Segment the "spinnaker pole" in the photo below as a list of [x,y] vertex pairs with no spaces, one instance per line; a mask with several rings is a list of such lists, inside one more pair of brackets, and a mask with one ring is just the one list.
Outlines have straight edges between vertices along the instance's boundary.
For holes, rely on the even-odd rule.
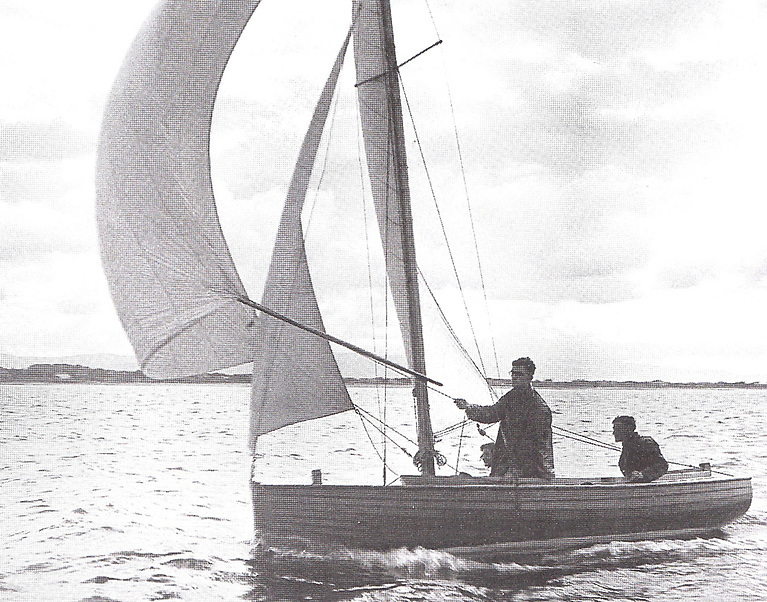
[[442,383],[430,378],[424,374],[401,365],[334,336],[312,327],[301,323],[246,297],[237,297],[237,300],[242,303],[290,325],[342,346],[359,354],[413,377],[419,382],[423,382],[425,387],[426,383],[431,383],[438,386],[442,386]]

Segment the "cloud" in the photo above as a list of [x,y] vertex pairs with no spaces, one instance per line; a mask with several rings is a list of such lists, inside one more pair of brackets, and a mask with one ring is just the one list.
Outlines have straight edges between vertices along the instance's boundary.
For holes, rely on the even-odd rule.
[[57,252],[35,260],[33,271],[25,264],[7,264],[3,270],[3,310],[0,314],[0,330],[3,334],[3,349],[17,355],[51,355],[106,351],[130,355],[130,347],[121,328],[110,299],[105,279],[101,270],[97,252],[73,253]]
[[485,5],[481,11],[484,18],[500,27],[512,27],[516,33],[539,43],[552,44],[561,52],[573,52],[595,61],[606,61],[618,56],[633,54],[639,49],[668,46],[676,40],[681,32],[688,31],[708,19],[717,18],[722,1],[688,0],[669,2],[662,0],[641,0],[630,2],[619,0],[599,0],[595,2],[571,2],[567,0],[528,0],[521,2]]
[[[493,297],[554,302],[566,299],[605,303],[639,295],[632,276],[649,262],[650,250],[647,241],[650,223],[646,216],[647,202],[643,194],[644,180],[632,177],[620,178],[614,169],[607,168],[588,171],[565,186],[541,175],[541,170],[528,171],[525,178],[516,176],[518,166],[513,164],[497,180],[475,191],[474,214],[477,230],[480,234],[479,246],[487,283]],[[471,249],[471,240],[464,240],[459,246],[463,249]],[[469,239],[468,227],[464,226],[463,239]],[[450,218],[460,219],[459,215],[448,212]]]
[[747,262],[742,268],[742,272],[751,282],[758,283],[767,283],[767,250],[751,258],[751,261]]
[[15,162],[28,162],[35,161],[48,162],[59,161],[91,153],[95,150],[95,142],[90,133],[76,128],[60,119],[55,119],[47,122],[6,122],[0,123],[0,161]]
[[[729,26],[717,24],[724,3],[599,2],[593,3],[534,2],[472,7],[485,14],[467,14],[462,41],[476,42],[483,37],[496,50],[451,62],[470,83],[456,93],[459,118],[470,133],[462,139],[480,232],[502,232],[501,240],[481,240],[490,282],[500,296],[519,299],[613,303],[645,296],[646,272],[654,272],[656,287],[689,287],[709,276],[705,266],[692,261],[686,268],[674,266],[665,246],[676,243],[683,249],[692,235],[714,252],[733,235],[719,227],[723,236],[716,240],[689,226],[689,215],[708,215],[716,222],[715,212],[683,187],[694,183],[704,199],[711,180],[721,168],[722,150],[733,136],[719,101],[734,62],[725,47],[700,48],[701,39],[726,37]],[[665,205],[677,206],[679,213],[666,222]]]
[[[23,204],[36,205],[39,212],[41,208],[54,208],[62,211],[68,201],[68,196],[83,188],[92,187],[94,158],[89,155],[81,159],[56,162],[0,163],[0,203],[11,205]],[[82,200],[93,199],[92,191],[85,194]],[[45,220],[46,215],[37,215],[40,219]],[[15,219],[8,213],[6,220]]]
[[24,163],[20,164],[0,163],[0,258],[0,262],[10,264],[15,262],[26,267],[60,252],[67,253],[97,253],[95,228],[93,166],[92,157],[47,164]]
[[[650,174],[662,169],[668,176],[678,159],[717,144],[722,137],[721,124],[696,100],[716,86],[731,65],[722,51],[703,53],[682,52],[723,10],[721,2],[616,2],[576,3],[559,1],[491,3],[481,6],[462,7],[453,2],[443,10],[448,74],[453,82],[457,117],[463,125],[465,153],[470,164],[491,178],[508,160],[545,166],[553,177],[572,177],[586,170],[614,164],[632,173]],[[429,71],[410,65],[404,75],[414,86],[429,74],[446,68],[427,54],[423,64],[429,61]]]
[[[583,4],[553,1],[472,7],[464,22],[453,13],[469,9],[455,4],[448,7],[463,36],[494,50],[484,57],[469,51],[470,65],[453,64],[470,83],[455,92],[458,120],[464,119],[463,154],[474,186],[474,208],[480,232],[490,233],[482,243],[492,285],[501,294],[524,299],[575,300],[593,303],[610,303],[643,295],[637,274],[653,266],[655,205],[672,201],[669,182],[677,181],[681,165],[715,159],[715,152],[726,135],[726,127],[709,98],[720,85],[730,66],[722,52],[684,54],[680,52],[721,14],[722,3],[602,2]],[[325,69],[311,82],[294,49],[263,48],[245,39],[227,74],[233,76],[265,53],[288,53],[277,72],[263,68],[264,85],[247,101],[242,87],[222,85],[214,131],[214,174],[244,208],[249,202],[281,204],[280,191],[285,189]],[[427,148],[430,171],[446,215],[459,205],[451,198],[462,186],[455,167],[451,125],[435,107],[438,101],[433,88],[419,95],[418,88],[437,61],[435,53],[428,53],[403,71],[410,105]],[[332,249],[348,244],[330,235],[347,216],[358,194],[348,176],[358,171],[355,155],[338,150],[337,142],[344,141],[354,151],[354,134],[344,130],[332,143],[326,171],[334,191],[329,217],[319,227],[326,257],[343,256]],[[692,263],[689,269],[659,266],[655,285],[674,287],[694,285],[706,271]],[[425,233],[419,254],[420,263],[426,267],[445,256],[440,232]],[[421,204],[431,195],[428,189],[417,190],[418,150],[410,150],[413,197]],[[345,261],[350,273],[363,272],[353,253]],[[402,57],[419,46],[406,38],[400,48]],[[258,214],[275,214],[280,210],[262,207]],[[417,216],[419,227],[435,218]],[[449,276],[436,276],[437,286],[448,281]],[[468,103],[471,110],[461,113],[460,103]]]
[[573,177],[587,170],[612,165],[640,175],[661,171],[668,176],[680,159],[718,143],[723,134],[721,125],[712,114],[695,106],[695,99],[715,86],[725,67],[720,64],[692,63],[676,66],[673,70],[654,67],[647,60],[639,59],[617,65],[585,65],[575,57],[564,57],[556,63],[548,57],[542,60],[514,59],[502,67],[503,81],[495,83],[489,95],[478,90],[463,100],[478,109],[470,125],[472,133],[464,139],[468,157],[481,157],[478,167],[488,174],[496,172],[507,160],[546,166],[552,177],[563,178]]
[[[287,187],[293,172],[303,136],[309,124],[313,104],[307,100],[299,103],[294,100],[280,111],[269,103],[222,95],[216,103],[211,134],[211,164],[213,176],[224,181],[230,192],[240,198],[250,198],[277,187]],[[311,97],[307,90],[303,96]]]
[[[530,353],[541,359],[543,377],[707,378],[718,374],[757,374],[764,361],[763,299],[767,276],[760,161],[765,132],[759,75],[764,71],[764,7],[706,0],[569,1],[559,0],[472,3],[450,0],[432,7],[443,44],[402,68],[404,83],[453,249],[472,307],[481,299],[450,113],[455,113],[501,360]],[[0,101],[4,122],[0,131],[0,290],[2,342],[20,353],[129,349],[108,297],[98,260],[93,211],[93,144],[103,102],[128,45],[156,1],[148,0],[106,8],[96,0],[37,7],[15,0],[0,9],[1,77],[12,85]],[[350,20],[347,4],[262,3],[232,57],[220,90],[213,123],[212,168],[219,213],[233,256],[251,296],[259,297],[288,181],[312,110]],[[363,230],[356,120],[342,117],[355,109],[352,60],[345,67],[328,155],[321,158],[322,190],[307,201],[306,224],[315,202],[307,243],[313,276],[330,329],[362,343],[368,319],[366,234]],[[419,263],[439,295],[452,283],[451,265],[406,114]],[[415,3],[397,2],[394,6],[399,59],[406,59],[436,40],[427,13],[417,14]],[[376,226],[369,226],[376,285],[382,285]],[[445,71],[451,83],[452,107],[436,75]]]
[[657,282],[662,288],[681,289],[694,287],[701,284],[708,279],[715,277],[716,273],[715,267],[710,265],[687,265],[671,264],[663,267],[657,277]]

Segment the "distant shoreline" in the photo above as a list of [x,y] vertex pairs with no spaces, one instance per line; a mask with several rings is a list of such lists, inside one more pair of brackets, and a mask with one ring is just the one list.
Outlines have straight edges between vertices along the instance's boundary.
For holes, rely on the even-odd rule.
[[[67,364],[35,364],[25,368],[16,369],[0,367],[0,384],[190,384],[250,384],[251,374],[226,374],[217,372],[195,376],[174,379],[158,380],[151,379],[139,371],[126,371],[112,370]],[[647,381],[577,380],[567,381],[548,380],[532,382],[536,388],[549,389],[628,388],[672,388],[705,389],[725,388],[732,389],[767,389],[767,383],[751,382],[668,382],[659,380]],[[392,387],[404,387],[411,386],[410,380],[405,378],[359,378],[352,377],[343,379],[348,386],[373,386],[386,385]],[[511,387],[511,379],[487,379],[492,386],[503,387]]]

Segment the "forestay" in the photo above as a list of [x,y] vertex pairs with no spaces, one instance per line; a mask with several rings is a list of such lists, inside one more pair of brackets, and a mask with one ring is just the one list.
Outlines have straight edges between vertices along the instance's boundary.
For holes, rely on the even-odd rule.
[[107,104],[99,142],[96,186],[98,223],[102,260],[115,305],[144,373],[161,378],[202,373],[251,361],[254,337],[259,323],[254,311],[235,300],[245,294],[222,233],[215,205],[210,173],[209,136],[214,101],[225,66],[242,31],[260,0],[166,0],[155,10],[136,37],[121,68]]

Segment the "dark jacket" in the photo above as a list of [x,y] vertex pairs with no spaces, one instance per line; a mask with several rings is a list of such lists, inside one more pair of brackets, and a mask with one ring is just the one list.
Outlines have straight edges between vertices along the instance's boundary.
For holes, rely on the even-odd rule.
[[619,467],[624,476],[629,476],[633,470],[643,473],[642,482],[650,482],[660,477],[668,471],[668,464],[662,455],[659,446],[652,438],[633,433],[628,439],[622,442],[623,449],[619,461]]
[[508,474],[518,477],[554,478],[553,445],[552,447],[551,411],[540,395],[531,388],[526,389],[513,389],[505,394],[494,404],[490,406],[469,405],[465,412],[469,419],[484,423],[500,422],[491,469],[491,476],[500,476]]

